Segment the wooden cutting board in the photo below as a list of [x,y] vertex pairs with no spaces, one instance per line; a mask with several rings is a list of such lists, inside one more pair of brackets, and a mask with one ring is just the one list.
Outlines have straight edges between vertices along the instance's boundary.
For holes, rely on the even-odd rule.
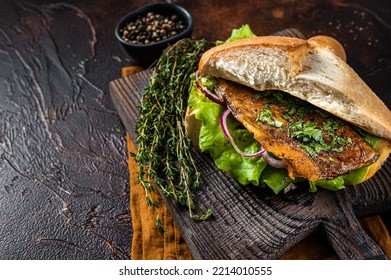
[[[210,157],[194,149],[193,154],[198,168],[201,173],[202,187],[195,195],[195,202],[198,210],[201,214],[209,208],[213,210],[213,219],[203,222],[196,222],[189,217],[187,209],[182,208],[163,196],[187,244],[195,259],[275,259],[304,238],[316,230],[321,231],[341,259],[386,259],[385,254],[363,229],[356,216],[385,212],[391,210],[391,160],[387,161],[381,170],[370,180],[357,186],[352,186],[342,191],[334,192],[320,189],[317,193],[310,193],[304,188],[298,189],[276,196],[271,191],[257,187],[242,186],[216,168]],[[135,126],[138,116],[137,108],[152,71],[147,70],[128,77],[120,78],[110,83],[110,94],[121,119],[131,138],[135,141]]]

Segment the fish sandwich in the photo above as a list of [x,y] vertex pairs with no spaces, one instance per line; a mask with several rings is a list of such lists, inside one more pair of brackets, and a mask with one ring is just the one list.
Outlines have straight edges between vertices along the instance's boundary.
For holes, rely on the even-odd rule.
[[200,60],[198,70],[194,75],[185,120],[186,130],[191,140],[201,151],[209,153],[217,166],[242,184],[252,184],[270,188],[276,193],[289,189],[294,183],[308,181],[309,190],[314,191],[319,187],[334,190],[341,189],[348,185],[358,184],[372,177],[387,159],[391,150],[391,112],[378,96],[374,93],[346,62],[346,57],[343,47],[335,39],[325,36],[317,36],[307,40],[277,36],[262,36],[226,43],[212,48],[203,54]]

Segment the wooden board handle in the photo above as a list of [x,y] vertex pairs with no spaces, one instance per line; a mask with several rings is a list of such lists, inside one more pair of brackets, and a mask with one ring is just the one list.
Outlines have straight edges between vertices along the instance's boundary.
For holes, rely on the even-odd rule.
[[387,259],[383,252],[379,247],[361,226],[353,210],[351,202],[347,199],[345,194],[336,191],[335,195],[336,207],[338,208],[335,209],[338,214],[338,222],[337,222],[330,218],[334,215],[330,215],[328,219],[325,219],[322,224],[325,229],[325,233],[331,245],[341,259]]

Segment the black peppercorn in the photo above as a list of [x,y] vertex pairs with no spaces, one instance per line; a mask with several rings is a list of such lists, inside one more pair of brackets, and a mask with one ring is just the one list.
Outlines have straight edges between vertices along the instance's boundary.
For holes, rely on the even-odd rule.
[[130,43],[135,44],[148,44],[161,41],[169,38],[178,34],[182,32],[185,28],[181,20],[179,20],[177,15],[166,16],[152,12],[150,12],[143,16],[139,16],[135,21],[128,22],[120,31],[120,34],[123,40]]

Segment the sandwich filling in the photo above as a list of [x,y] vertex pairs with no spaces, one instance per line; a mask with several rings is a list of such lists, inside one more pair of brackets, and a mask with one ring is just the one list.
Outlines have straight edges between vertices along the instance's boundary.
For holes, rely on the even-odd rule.
[[348,124],[326,112],[317,108],[310,104],[281,91],[255,91],[249,88],[220,78],[215,85],[215,92],[226,104],[235,118],[243,124],[246,129],[254,135],[254,139],[259,142],[262,147],[287,164],[288,171],[290,178],[301,177],[313,181],[324,179],[333,179],[357,169],[372,164],[379,156],[370,145],[359,135],[357,131]]
[[[365,180],[379,157],[378,144],[381,142],[379,138],[361,130],[318,108],[287,93],[279,91],[256,91],[235,83],[221,79],[216,80],[205,76],[198,77],[194,74],[188,102],[189,107],[194,117],[200,124],[197,145],[203,152],[208,152],[218,168],[225,172],[243,185],[251,184],[256,186],[269,187],[277,194],[294,183],[305,181],[309,182],[310,191],[316,191],[318,187],[333,190],[343,189],[347,185],[357,184]],[[268,156],[284,162],[287,168],[278,168],[268,163],[263,156],[243,156],[243,154],[253,155],[259,153],[261,147],[267,151]],[[222,127],[221,120],[228,108],[231,112],[226,119],[226,128]],[[235,142],[236,149],[223,130],[228,130]],[[202,84],[204,91],[199,88],[196,81]],[[206,89],[211,94],[204,94]],[[238,153],[237,148],[244,152]]]

